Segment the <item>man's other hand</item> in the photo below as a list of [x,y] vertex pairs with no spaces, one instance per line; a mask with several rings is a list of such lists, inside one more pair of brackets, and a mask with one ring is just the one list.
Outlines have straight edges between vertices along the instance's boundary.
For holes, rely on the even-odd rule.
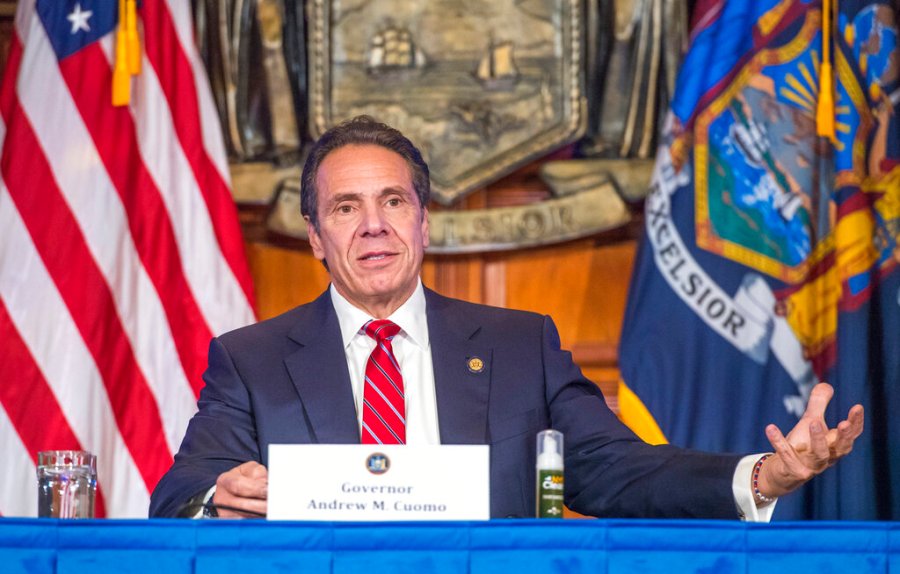
[[760,470],[758,487],[761,494],[768,497],[778,497],[793,491],[809,480],[834,464],[841,458],[851,452],[855,440],[862,433],[864,424],[864,411],[862,405],[857,404],[850,409],[847,419],[840,422],[835,428],[829,429],[824,418],[826,408],[834,393],[833,387],[826,383],[820,383],[813,388],[805,413],[786,438],[775,424],[766,426],[766,434],[776,453],[767,459]]
[[[216,490],[211,502],[217,506],[218,516],[226,518],[244,518],[260,514],[264,516],[267,511],[268,476],[266,467],[251,460],[217,476]],[[246,510],[248,514],[228,509],[223,507]]]

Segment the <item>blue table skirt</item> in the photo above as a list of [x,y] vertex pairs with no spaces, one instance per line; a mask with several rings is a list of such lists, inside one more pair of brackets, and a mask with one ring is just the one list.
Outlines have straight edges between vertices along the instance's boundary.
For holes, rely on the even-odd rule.
[[760,524],[720,521],[581,520],[550,521],[522,520],[438,523],[317,523],[215,520],[94,520],[90,521],[0,518],[0,573],[58,573],[151,572],[155,574],[281,572],[343,573],[348,572],[473,573],[586,572],[619,573],[645,572],[774,573],[900,573],[900,523],[858,522],[819,522]]

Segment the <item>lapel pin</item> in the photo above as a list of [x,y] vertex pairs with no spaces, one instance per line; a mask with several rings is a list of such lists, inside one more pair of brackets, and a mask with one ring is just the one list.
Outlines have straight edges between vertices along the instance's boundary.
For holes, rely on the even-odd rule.
[[484,369],[484,362],[481,358],[477,357],[470,357],[467,362],[467,366],[469,371],[476,374],[482,372]]

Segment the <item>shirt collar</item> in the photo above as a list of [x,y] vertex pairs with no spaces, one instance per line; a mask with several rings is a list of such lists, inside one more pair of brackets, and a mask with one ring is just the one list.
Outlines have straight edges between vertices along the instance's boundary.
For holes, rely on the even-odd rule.
[[[424,289],[420,279],[413,293],[388,319],[397,324],[411,341],[425,350],[428,346],[429,342]],[[348,347],[366,322],[373,319],[368,313],[356,307],[341,295],[332,283],[329,289],[333,305],[338,318],[344,347]]]

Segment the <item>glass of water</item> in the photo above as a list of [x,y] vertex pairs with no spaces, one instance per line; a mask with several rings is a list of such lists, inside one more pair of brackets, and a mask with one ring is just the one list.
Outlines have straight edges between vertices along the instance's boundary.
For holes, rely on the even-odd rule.
[[96,456],[86,451],[58,450],[39,452],[37,469],[38,487],[38,516],[57,518],[93,518],[96,487]]

